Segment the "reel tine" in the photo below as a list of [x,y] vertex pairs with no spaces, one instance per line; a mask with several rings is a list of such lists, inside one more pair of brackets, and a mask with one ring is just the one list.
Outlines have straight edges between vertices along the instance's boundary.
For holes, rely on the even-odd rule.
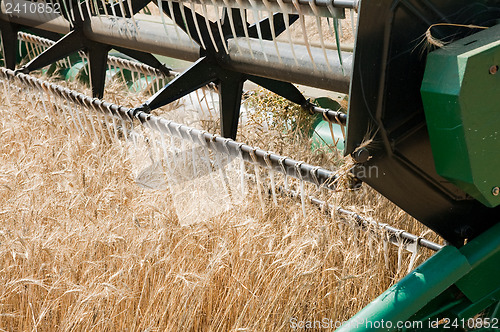
[[270,25],[271,37],[273,41],[278,59],[280,63],[283,63],[283,60],[280,54],[279,49],[277,42],[277,37],[275,28],[274,15],[269,0],[263,0],[265,6],[266,6],[268,14],[268,17]]
[[3,79],[2,82],[4,89],[4,95],[7,101],[7,105],[8,105],[10,109],[12,106],[10,98],[10,87],[9,80],[7,79]]
[[212,22],[209,20],[207,8],[205,3],[203,1],[201,5],[206,27],[207,29],[211,40],[215,50],[218,54],[219,50],[219,49],[214,37],[211,24]]
[[126,17],[126,13],[127,13],[123,4],[123,0],[117,0],[120,10],[121,14],[121,17],[124,18]]
[[26,42],[27,54],[29,61],[31,61],[33,59],[34,55],[33,56],[34,51],[33,50],[33,46],[32,44],[28,42],[27,44]]
[[[190,39],[192,45],[195,45],[195,40],[193,37],[192,32],[191,34],[191,29],[187,23],[186,25],[186,32],[188,35]],[[185,10],[185,6],[181,5],[180,8],[181,15],[184,22],[188,22],[187,21]]]
[[91,2],[93,8],[93,12],[94,12],[101,22],[102,22],[102,18],[100,14],[99,7],[97,3],[97,0],[92,0],[92,4]]
[[158,0],[156,3],[159,9],[159,13],[162,23],[166,35],[168,40],[171,42],[172,40],[168,32],[167,25],[165,18],[165,14],[163,8],[163,0]]
[[89,76],[89,71],[87,67],[88,65],[88,59],[86,54],[82,51],[83,52],[79,52],[80,58],[83,64],[83,66],[82,67],[85,74],[85,75]]
[[102,112],[94,106],[93,107],[95,111],[94,117],[95,125],[98,127],[100,135],[101,142],[107,143],[106,135],[105,135],[103,127],[102,116]]
[[134,119],[130,119],[132,120],[125,123],[129,126],[129,139],[131,139],[133,144],[134,148],[138,149],[138,138],[139,136],[135,129]]
[[195,137],[191,134],[189,135],[191,146],[191,154],[192,162],[191,160],[193,171],[193,178],[196,179],[198,178],[199,174],[199,173],[196,160],[198,156],[196,146]]
[[[169,12],[171,13],[172,17],[171,19],[174,23],[174,28],[176,32],[177,37],[178,39],[182,38],[180,36],[179,28],[175,21],[174,10],[174,5],[172,1],[173,0],[167,0],[167,4],[169,8]],[[180,5],[178,6],[182,6],[184,5]]]
[[128,1],[126,1],[128,6],[128,9],[131,14],[130,14],[133,26],[134,26],[135,30],[139,36],[141,33],[141,32],[138,28],[137,23],[134,16],[135,16],[133,7],[132,6],[132,0]]
[[80,127],[77,121],[78,121],[75,117],[71,104],[71,101],[66,98],[64,99],[65,105],[65,107],[70,117],[72,125],[72,131],[78,135],[81,135],[82,132]]
[[[22,47],[23,43],[26,44],[26,42],[24,41],[22,42],[18,42],[18,54],[22,54]],[[3,41],[2,39],[2,54],[5,54],[4,46]],[[1,38],[1,32],[0,34],[0,40]]]
[[200,26],[198,23],[198,21],[196,15],[196,9],[193,2],[190,3],[191,11],[191,15],[193,18],[195,28],[199,38],[199,42],[200,42],[202,47],[206,50],[207,48],[207,46],[206,46],[202,36]]
[[81,120],[83,131],[83,135],[88,135],[88,134],[90,127],[90,126],[87,121],[89,121],[83,113],[80,105],[76,104],[75,107],[75,111],[78,115]]
[[252,59],[256,59],[252,49],[250,39],[248,28],[247,17],[247,10],[243,8],[242,0],[236,0],[239,6],[240,15],[242,23],[244,33],[249,49]]
[[44,109],[47,119],[50,120],[51,118],[51,117],[48,111],[46,101],[46,94],[42,93],[41,99],[42,105]]
[[241,194],[243,198],[246,194],[247,192],[246,183],[246,171],[245,162],[242,149],[243,143],[240,143],[238,147],[239,160],[240,184]]
[[307,216],[305,204],[306,197],[305,188],[305,182],[303,178],[300,166],[304,163],[302,162],[295,164],[295,171],[298,176],[299,180],[300,191],[301,205],[304,218],[308,217]]
[[68,98],[65,100],[67,101],[67,105],[75,127],[77,131],[81,136],[85,131],[77,111],[73,107],[73,102]]
[[287,192],[289,191],[288,175],[286,170],[286,166],[285,166],[284,162],[286,158],[287,157],[283,157],[279,160],[278,164],[279,163],[282,173],[284,177],[284,187]]
[[162,160],[160,152],[160,149],[158,148],[157,135],[157,128],[156,131],[153,125],[153,121],[146,121],[148,122],[144,123],[144,127],[149,128],[149,129],[148,133],[144,132],[145,138],[147,135],[147,141],[149,144],[150,157],[152,161],[154,165]]
[[343,62],[341,49],[341,45],[339,29],[339,19],[336,18],[335,14],[335,10],[332,3],[328,3],[327,7],[330,12],[332,16],[333,26],[333,30],[334,28],[333,34],[335,37],[335,39],[339,61],[342,68],[343,73],[344,71]]
[[109,20],[109,15],[107,5],[105,1],[106,0],[100,0],[101,2],[102,8],[103,6],[104,13],[107,19],[108,18]]
[[39,48],[39,45],[35,43],[30,43],[31,46],[33,51],[34,57],[37,57],[41,52]]
[[289,43],[292,54],[293,57],[296,65],[300,65],[299,64],[295,51],[293,44],[291,32],[290,27],[290,23],[288,9],[287,9],[285,4],[284,4],[283,0],[277,0],[280,7],[282,11],[285,25],[285,29],[287,32],[288,43]]
[[383,232],[384,230],[383,237],[383,243],[384,259],[385,267],[388,271],[389,267],[389,246],[388,248],[389,241],[388,236],[389,236],[386,230],[384,225]]
[[413,243],[409,245],[409,248],[406,248],[412,253],[411,255],[409,264],[408,269],[408,273],[410,273],[412,271],[419,253],[421,236],[420,238],[419,236]]
[[229,197],[231,196],[227,174],[221,160],[221,153],[216,147],[214,144],[214,141],[211,141],[212,147],[212,149],[214,153],[216,164],[218,171],[220,179],[220,182],[222,182],[222,186],[225,194],[225,197]]
[[[75,17],[73,5],[73,1],[68,1],[58,0],[57,3],[59,4],[59,8],[62,8],[63,12],[61,13],[69,22],[71,28],[75,27],[74,26],[73,22],[75,22]],[[69,9],[67,4],[67,3],[69,3]]]
[[268,58],[264,48],[263,41],[263,37],[260,23],[261,19],[255,3],[255,0],[249,0],[252,5],[252,15],[254,20],[257,33],[257,36],[259,40],[259,45],[260,43],[262,53],[266,62],[268,61]]
[[66,68],[71,68],[72,66],[71,59],[69,56],[65,58],[65,62],[66,60],[68,67]]
[[226,54],[229,54],[228,46],[225,39],[224,34],[224,33],[221,22],[222,22],[221,16],[219,12],[220,8],[217,4],[216,0],[212,0],[212,3],[215,14],[215,18],[219,33],[220,39],[223,45]]
[[[82,2],[81,1],[77,1],[78,11],[80,18],[83,22],[84,18],[82,6]],[[76,20],[76,15],[72,17],[75,22]],[[72,1],[70,1],[70,6],[73,7]],[[74,11],[74,9],[76,8],[72,8],[73,13]]]
[[333,36],[335,37],[335,45],[337,49],[337,54],[343,71],[342,57],[341,52],[341,46],[340,39],[337,33],[338,31],[338,26],[337,28],[338,20],[334,18],[332,18],[330,22],[330,18],[326,18],[327,20],[327,24],[329,29],[329,33]]
[[[86,0],[84,1],[88,16],[89,17],[93,16],[92,15],[91,5],[90,2],[92,0]],[[84,18],[81,19],[84,20]]]
[[117,124],[117,120],[115,115],[111,114],[111,118],[113,127],[113,132],[116,143],[117,141],[122,147],[122,142],[118,136],[119,130]]
[[203,135],[205,133],[202,131],[200,131],[198,136],[198,140],[199,140],[202,146],[203,154],[204,155],[205,163],[212,185],[215,187],[215,182],[212,169],[212,164],[211,160],[209,147],[208,144]]
[[263,215],[265,212],[265,206],[263,198],[262,189],[262,180],[260,174],[260,169],[258,165],[258,163],[256,159],[255,150],[251,150],[250,155],[252,160],[256,182],[259,200],[261,208]]
[[107,135],[107,142],[108,140],[110,144],[113,144],[114,142],[113,138],[114,138],[113,132],[110,127],[111,127],[112,124],[110,122],[109,115],[108,111],[103,111],[102,114],[102,122],[104,127],[105,127]]
[[399,274],[402,268],[402,258],[404,250],[404,244],[403,240],[400,235],[400,234],[397,235],[398,241],[398,251],[397,266],[397,270],[396,274]]
[[[207,107],[207,110],[209,110],[208,101],[205,94],[204,89],[198,89],[194,91],[194,93],[196,96],[196,100],[201,110],[203,110],[203,101],[204,101]],[[190,96],[192,105],[194,105],[194,103],[192,100],[191,94],[188,95]],[[200,98],[200,94],[199,96],[200,90],[203,95],[204,96]]]
[[169,155],[166,142],[165,135],[164,131],[159,127],[159,123],[157,123],[158,133],[159,131],[160,137],[160,141],[162,149],[164,159],[168,170],[170,174],[172,174],[172,170],[171,159],[169,156]]
[[276,186],[274,176],[274,170],[272,165],[270,161],[270,152],[267,152],[267,153],[264,158],[269,171],[269,175],[271,187],[271,191],[273,203],[274,203],[276,207],[278,205],[276,193]]
[[[316,24],[319,37],[320,41],[320,45],[328,68],[328,70],[331,70],[331,68],[329,60],[327,55],[323,32],[322,22],[322,18],[319,14],[319,12],[316,3],[313,1],[309,2],[309,3],[312,10],[315,15]],[[342,31],[342,29],[339,30]]]
[[298,2],[298,0],[292,0],[293,3],[299,15],[299,19],[302,30],[303,37],[305,45],[311,61],[315,70],[317,70],[317,68],[316,64],[312,55],[311,48],[307,34],[307,30],[305,24],[305,16],[302,11],[301,7]]
[[231,0],[223,0],[225,5],[223,9],[224,13],[223,18],[225,24],[227,19],[229,22],[230,27],[234,42],[235,42],[238,52],[241,53],[242,51],[239,44],[238,40],[237,36],[238,37],[235,26],[234,19],[233,15],[234,9],[229,6],[229,1]]
[[[187,157],[187,152],[186,141],[187,140],[181,139],[181,147],[182,163],[183,169],[187,168],[187,162],[188,158]],[[179,128],[178,126],[177,129],[178,133],[180,133]]]

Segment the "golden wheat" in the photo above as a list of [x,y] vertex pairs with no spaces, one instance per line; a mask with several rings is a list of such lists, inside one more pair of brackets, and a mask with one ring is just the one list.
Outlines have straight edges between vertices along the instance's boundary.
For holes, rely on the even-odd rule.
[[[0,281],[0,331],[271,331],[290,330],[290,318],[301,320],[327,318],[338,321],[346,320],[406,273],[409,255],[404,253],[404,265],[397,269],[397,247],[384,251],[380,238],[368,235],[336,215],[326,216],[312,206],[307,205],[307,215],[303,216],[300,202],[280,197],[277,207],[268,199],[263,214],[255,191],[243,204],[214,218],[189,226],[180,226],[168,190],[146,190],[136,185],[131,174],[132,164],[120,145],[94,141],[91,135],[80,134],[55,116],[47,116],[41,104],[34,105],[29,96],[17,95],[9,98],[3,93],[0,112]],[[367,187],[356,193],[345,189],[327,196],[328,202],[352,208],[376,219],[421,234],[425,230],[401,211]],[[270,137],[268,133],[259,143],[287,152],[301,150],[306,160],[327,161],[327,152],[320,155],[311,153],[309,148],[276,144],[282,137]],[[106,98],[124,103],[123,92],[110,92]],[[258,135],[251,136],[250,129],[244,137],[258,144]],[[422,250],[419,263],[430,254]],[[286,135],[278,130],[275,135]]]

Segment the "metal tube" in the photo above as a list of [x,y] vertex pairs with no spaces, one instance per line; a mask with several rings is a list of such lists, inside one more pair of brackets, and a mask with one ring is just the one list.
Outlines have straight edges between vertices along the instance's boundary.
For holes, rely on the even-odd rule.
[[[302,13],[308,15],[315,15],[311,8],[311,2],[315,2],[315,4],[318,9],[318,15],[325,17],[331,17],[332,13],[328,7],[333,8],[334,17],[339,18],[345,18],[344,9],[352,9],[357,10],[359,4],[359,0],[297,0],[297,3]],[[216,4],[222,7],[227,7],[249,9],[255,9],[264,11],[269,10],[277,12],[282,12],[279,3],[275,0],[268,0],[267,5],[264,0],[248,0],[232,1],[232,2],[221,0],[213,0]],[[297,14],[298,11],[294,4],[294,0],[283,0],[283,3],[289,7],[289,14]],[[187,3],[203,4],[205,0],[172,0],[181,3]]]
[[[353,55],[349,52],[342,52],[342,65],[335,50],[327,50],[330,63],[327,64],[321,48],[312,47],[311,51],[315,66],[311,62],[306,47],[302,45],[294,45],[295,54],[300,58],[296,62],[288,44],[277,41],[278,55],[274,41],[262,41],[251,39],[247,41],[243,39],[239,40],[229,39],[228,43],[229,53],[228,59],[225,65],[230,69],[247,74],[300,84],[345,93],[349,92]],[[114,17],[92,17],[84,26],[84,32],[89,39],[114,46],[132,49],[195,62],[200,56],[200,48],[192,42],[186,33],[179,34],[179,38],[167,38],[166,34],[177,37],[177,33],[174,27],[165,27],[159,22],[139,20],[135,19],[135,25],[131,19]],[[21,13],[8,16],[2,13],[1,18],[17,23],[59,33],[66,33],[70,30],[68,22],[61,17],[50,15],[51,21],[46,21],[45,15],[37,15]]]
[[[434,251],[438,251],[443,248],[443,246],[429,240],[421,238],[415,235],[400,229],[384,224],[377,223],[376,221],[365,218],[354,212],[344,209],[340,207],[336,207],[312,196],[308,196],[311,203],[322,209],[327,213],[334,211],[341,214],[351,217],[356,222],[358,226],[365,230],[369,230],[372,228],[384,229],[389,235],[389,240],[392,244],[399,245],[401,240],[406,243],[413,243],[417,241],[420,246]],[[299,197],[301,194],[296,191],[279,187],[277,190],[293,197]]]
[[25,6],[29,7],[33,2],[22,0],[3,0],[0,4],[1,8],[0,19],[9,22],[53,32],[63,34],[70,32],[70,24],[60,14],[53,12],[51,13],[43,12],[44,13],[32,12],[13,11],[6,15],[7,8],[5,7],[6,3],[19,4],[23,8]]
[[347,121],[347,114],[339,111],[337,111],[321,108],[313,105],[310,109],[311,112],[315,113],[322,114],[324,120],[329,122],[338,124],[344,126],[346,125]]
[[[94,41],[112,45],[141,51],[189,61],[195,61],[199,59],[200,53],[200,48],[190,40],[187,34],[180,34],[181,38],[177,38],[177,32],[173,26],[164,26],[160,23],[149,21],[135,20],[136,27],[133,24],[132,19],[120,18],[92,17],[89,24],[85,24],[85,35],[90,39]],[[167,36],[176,36],[176,38],[167,38]]]
[[[343,93],[348,93],[349,91],[352,68],[353,54],[348,52],[342,52],[342,63],[341,65],[337,51],[327,50],[330,67],[326,62],[323,52],[320,48],[311,48],[312,55],[315,60],[315,68],[309,57],[306,46],[300,45],[294,45],[295,54],[298,58],[298,63],[295,62],[290,46],[286,43],[278,42],[279,56],[273,41],[260,41],[251,39],[249,42],[238,41],[240,52],[234,39],[229,39],[229,56],[228,67],[237,71],[278,80],[290,82]],[[266,62],[263,52],[265,52],[267,58]],[[250,51],[250,47],[253,52],[253,57]]]
[[[171,133],[175,136],[202,144],[200,137],[217,149],[219,152],[227,154],[228,150],[231,156],[236,157],[242,156],[245,161],[252,162],[256,162],[263,167],[267,168],[271,167],[274,171],[282,173],[285,171],[287,175],[308,182],[333,190],[335,186],[335,181],[337,177],[334,172],[318,167],[274,154],[267,151],[236,142],[230,139],[218,136],[183,125],[158,117],[140,111],[132,115],[132,109],[127,109],[128,114],[138,119],[143,123],[149,123],[148,126],[159,128],[170,128],[170,130],[165,129],[164,133],[170,135]],[[255,155],[255,160],[251,157]],[[266,158],[269,158],[267,163]]]
[[[264,167],[269,168],[269,161],[276,172],[285,173],[290,176],[330,189],[334,189],[337,176],[332,171],[284,157],[225,138],[183,125],[140,111],[106,102],[100,99],[90,97],[76,91],[21,73],[16,74],[11,70],[0,67],[0,75],[8,79],[16,79],[27,85],[43,91],[49,91],[64,98],[69,98],[75,103],[84,107],[98,110],[106,114],[114,115],[128,121],[138,120],[143,124],[147,123],[149,127],[155,128],[169,135],[173,135],[183,139],[187,139],[195,143],[204,144],[208,143],[220,152],[237,157],[242,156],[247,162],[255,162]],[[206,142],[200,141],[201,136]],[[269,156],[268,162],[266,160]]]

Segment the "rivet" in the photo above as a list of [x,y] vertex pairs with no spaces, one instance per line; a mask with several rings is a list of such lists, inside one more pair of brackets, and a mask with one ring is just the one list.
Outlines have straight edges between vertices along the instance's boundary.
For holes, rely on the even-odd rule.
[[494,196],[498,196],[500,193],[500,188],[498,187],[494,187],[492,190],[493,197]]
[[499,66],[497,65],[492,65],[489,69],[489,73],[493,75],[494,75],[498,72],[499,68]]

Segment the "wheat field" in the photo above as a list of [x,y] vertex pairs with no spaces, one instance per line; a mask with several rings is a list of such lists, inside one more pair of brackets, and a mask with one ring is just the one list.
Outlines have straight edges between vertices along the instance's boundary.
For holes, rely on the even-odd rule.
[[[17,92],[4,84],[0,106],[0,331],[291,331],[291,320],[318,320],[326,318],[336,321],[345,321],[406,274],[410,255],[394,246],[384,246],[381,237],[356,229],[353,222],[335,214],[326,215],[308,203],[304,217],[300,201],[279,196],[277,206],[266,196],[262,207],[257,190],[253,187],[243,202],[216,216],[187,226],[181,224],[172,203],[172,196],[168,189],[149,190],[137,185],[133,177],[131,157],[120,145],[93,139],[91,135],[79,132],[57,116],[52,106],[43,104],[28,93]],[[350,208],[374,219],[419,234],[428,234],[426,230],[406,214],[364,185],[358,192],[344,188],[325,196],[329,203]],[[276,144],[284,137],[273,137],[272,131],[265,135],[251,135],[256,131],[243,129],[239,136],[257,146],[278,149],[280,153],[300,152],[299,157],[309,162],[328,163],[328,152],[314,154],[303,139],[294,146]],[[111,88],[105,96],[109,101],[136,103],[142,97]],[[422,248],[417,262],[421,262],[432,253]]]

